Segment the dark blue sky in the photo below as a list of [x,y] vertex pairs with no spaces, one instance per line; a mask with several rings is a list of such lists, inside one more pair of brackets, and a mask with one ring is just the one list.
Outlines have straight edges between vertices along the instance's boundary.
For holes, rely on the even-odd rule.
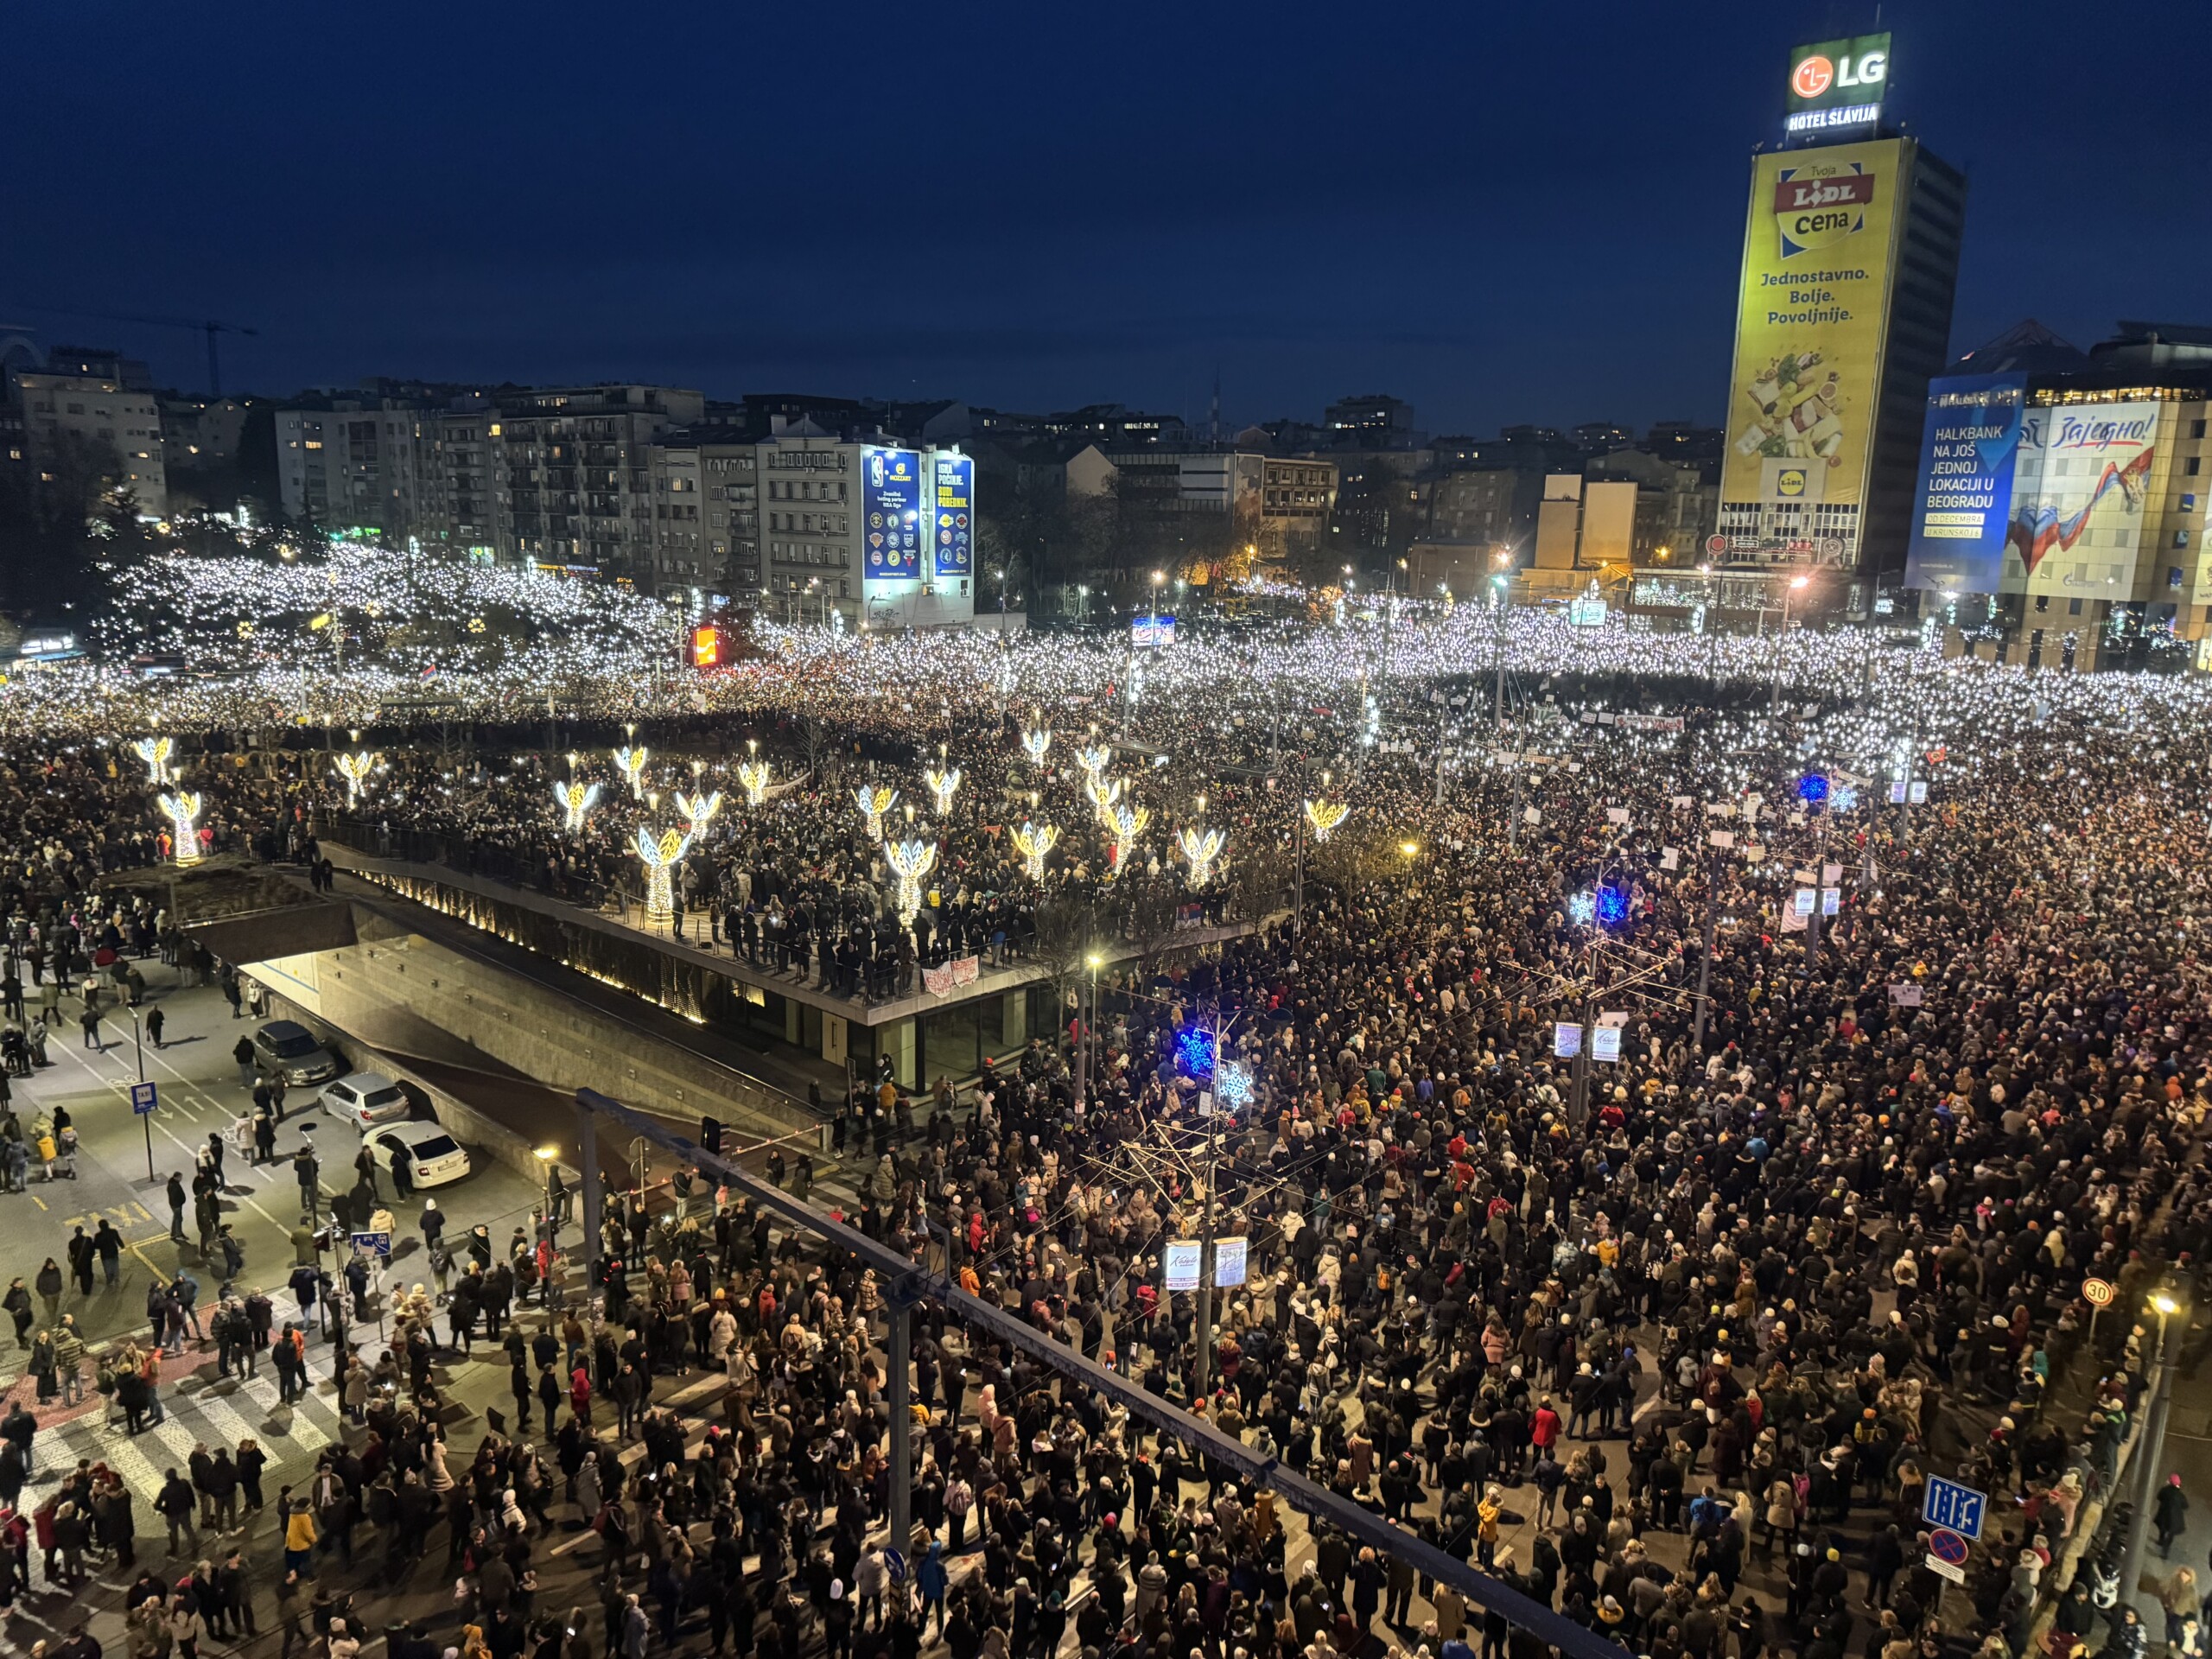
[[[1429,429],[1487,433],[1503,422],[1719,416],[1750,149],[1777,134],[1788,47],[1873,27],[1873,3],[1214,5],[936,4],[183,6],[78,1],[13,6],[0,28],[15,149],[0,175],[0,322],[33,321],[48,341],[118,341],[188,390],[205,384],[198,337],[41,313],[42,305],[219,315],[261,328],[226,347],[226,385],[276,393],[379,374],[535,381],[626,378],[695,385],[718,397],[766,389],[945,397],[1026,410],[1108,399],[1202,418],[1217,365],[1228,420],[1317,415],[1332,397],[1380,388],[1412,399]],[[2200,56],[2200,3],[1890,3],[1880,19],[1897,35],[1891,108],[1973,181],[1955,351],[2032,315],[2085,345],[2121,315],[2212,321]]]

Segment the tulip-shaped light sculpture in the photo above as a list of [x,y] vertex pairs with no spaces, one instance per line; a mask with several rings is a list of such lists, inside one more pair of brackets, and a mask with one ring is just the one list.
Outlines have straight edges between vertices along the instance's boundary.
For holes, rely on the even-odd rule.
[[1041,770],[1053,736],[1052,730],[1039,726],[1035,726],[1022,731],[1021,744],[1031,762]]
[[1058,827],[1050,823],[1034,823],[1026,820],[1012,835],[1013,846],[1023,856],[1025,874],[1032,880],[1039,881],[1043,880],[1046,858],[1058,840],[1060,832]]
[[886,785],[861,785],[855,789],[855,798],[856,808],[863,817],[868,838],[872,841],[881,840],[884,817],[898,802],[899,795],[896,790]]
[[336,769],[347,783],[349,810],[358,807],[362,787],[379,759],[376,753],[364,750],[341,753],[336,757]]
[[936,865],[938,851],[936,842],[916,840],[883,842],[883,849],[887,865],[898,878],[897,912],[902,927],[911,925],[921,905],[921,880]]
[[617,770],[628,780],[634,801],[642,801],[644,793],[642,780],[650,756],[650,750],[643,746],[618,748],[611,752]]
[[723,798],[719,791],[709,795],[687,794],[678,790],[673,798],[678,813],[686,820],[690,835],[695,836],[703,832],[721,809]]
[[1110,829],[1114,837],[1114,864],[1117,874],[1126,868],[1128,858],[1136,841],[1149,823],[1149,810],[1142,806],[1122,803],[1114,808],[1110,816]]
[[935,799],[937,814],[941,817],[948,817],[953,798],[962,779],[962,772],[957,767],[947,772],[931,768],[925,771],[925,780]]
[[771,762],[748,760],[739,764],[736,775],[746,793],[747,804],[757,807],[764,803],[766,790],[770,785],[772,772]]
[[142,737],[133,744],[133,751],[148,766],[149,783],[157,787],[172,780],[168,763],[174,750],[174,739],[166,735]]
[[595,782],[588,784],[572,779],[554,785],[554,798],[564,812],[564,828],[571,834],[581,834],[585,827],[587,815],[599,798],[601,785]]
[[636,832],[635,850],[649,873],[647,910],[649,918],[656,920],[670,917],[673,912],[672,869],[688,852],[690,838],[671,828],[663,830],[657,839],[650,830],[641,825]]
[[200,810],[201,798],[197,792],[180,791],[174,794],[164,792],[159,798],[160,808],[171,820],[175,862],[180,866],[189,866],[200,861],[200,848],[194,823]]
[[1348,817],[1351,809],[1346,804],[1322,799],[1310,799],[1304,802],[1304,812],[1317,842],[1327,841],[1331,833]]
[[1208,884],[1213,865],[1225,846],[1225,835],[1221,830],[1184,828],[1179,836],[1180,849],[1190,867],[1190,882],[1192,889],[1202,889]]

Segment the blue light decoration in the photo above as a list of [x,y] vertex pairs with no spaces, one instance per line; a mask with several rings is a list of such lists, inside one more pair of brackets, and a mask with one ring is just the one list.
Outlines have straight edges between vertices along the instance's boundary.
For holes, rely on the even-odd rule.
[[1211,1031],[1194,1026],[1184,1028],[1177,1036],[1177,1046],[1179,1062],[1185,1074],[1202,1082],[1212,1077],[1216,1070],[1216,1043]]
[[1827,801],[1830,794],[1830,782],[1825,775],[1815,772],[1808,772],[1801,778],[1798,786],[1800,798],[1808,805],[1817,806]]
[[1627,893],[1618,887],[1601,887],[1595,890],[1594,912],[1597,923],[1605,928],[1617,928],[1627,922],[1629,909],[1629,898]]
[[1833,791],[1830,798],[1831,811],[1842,812],[1854,810],[1859,803],[1859,791],[1854,785],[1837,785]]

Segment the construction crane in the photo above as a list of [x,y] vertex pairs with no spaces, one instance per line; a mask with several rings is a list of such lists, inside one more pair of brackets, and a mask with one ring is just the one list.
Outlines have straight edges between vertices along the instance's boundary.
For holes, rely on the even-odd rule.
[[132,314],[117,314],[70,308],[33,307],[26,309],[91,320],[188,329],[205,333],[207,355],[209,391],[211,398],[220,397],[220,385],[218,335],[224,333],[257,337],[258,329],[218,321]]

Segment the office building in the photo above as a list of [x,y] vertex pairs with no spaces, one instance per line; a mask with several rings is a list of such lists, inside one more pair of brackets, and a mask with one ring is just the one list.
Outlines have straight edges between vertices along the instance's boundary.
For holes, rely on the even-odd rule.
[[1163,447],[1108,451],[1122,511],[1158,525],[1181,518],[1225,516],[1262,563],[1280,563],[1315,545],[1326,533],[1338,488],[1338,468],[1334,460],[1312,456],[1274,456],[1243,449],[1183,450]]
[[2020,665],[2075,671],[2171,665],[2193,646],[2197,667],[2212,669],[2212,532],[2205,528],[2212,479],[2212,327],[2122,321],[2115,336],[2081,354],[2042,330],[2025,327],[1969,355],[1928,387],[1905,582],[1945,623],[1968,628],[1994,620],[2003,639],[1990,652]]
[[1821,566],[1851,575],[1861,594],[1901,576],[1927,382],[1944,366],[1965,215],[1965,178],[1915,138],[1884,128],[1880,102],[1889,68],[1886,35],[1800,48],[1791,59],[1789,136],[1791,144],[1752,158],[1717,529],[1709,556],[1727,566]]

